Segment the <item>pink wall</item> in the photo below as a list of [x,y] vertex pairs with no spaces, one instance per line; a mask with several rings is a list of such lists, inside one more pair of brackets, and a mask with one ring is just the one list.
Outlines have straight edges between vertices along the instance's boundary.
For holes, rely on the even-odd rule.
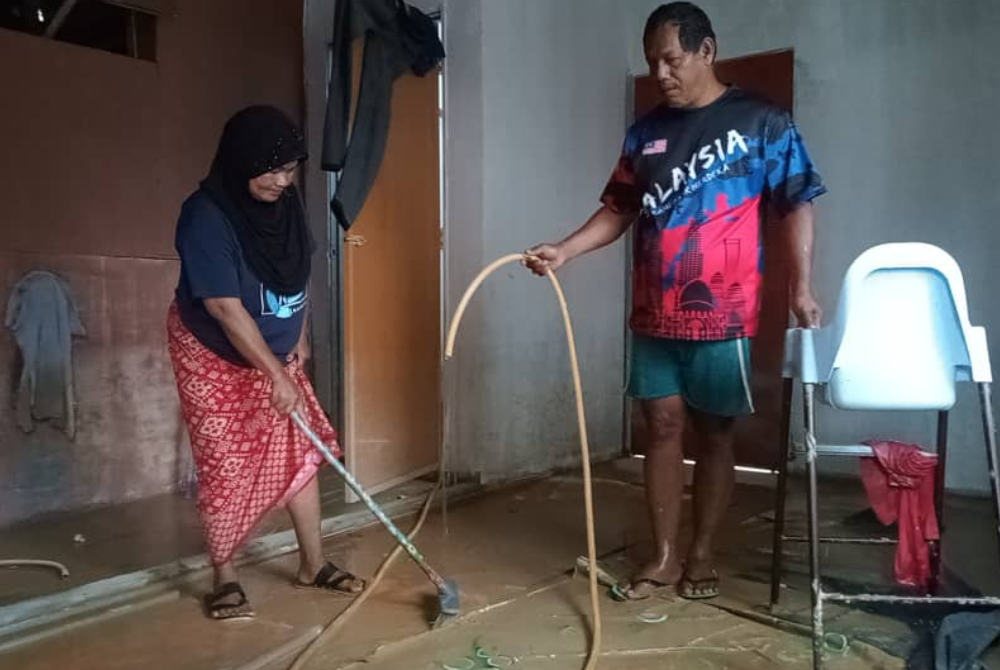
[[6,63],[4,104],[0,105],[0,181],[6,194],[0,226],[0,306],[5,306],[11,287],[26,270],[49,269],[67,278],[90,335],[75,346],[78,435],[73,443],[45,424],[26,436],[14,424],[10,396],[17,367],[17,350],[7,330],[0,331],[0,525],[48,511],[129,500],[170,491],[187,469],[172,375],[166,353],[163,323],[178,271],[172,233],[180,204],[207,170],[224,120],[242,106],[263,101],[302,117],[302,0],[176,0],[177,14],[159,18],[158,63],[150,63],[0,29],[0,62]]

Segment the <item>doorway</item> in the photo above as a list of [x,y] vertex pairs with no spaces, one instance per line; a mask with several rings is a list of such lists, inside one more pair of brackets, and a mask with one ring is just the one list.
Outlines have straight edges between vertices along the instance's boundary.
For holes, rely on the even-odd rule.
[[347,467],[371,494],[437,470],[442,426],[441,369],[442,212],[441,163],[442,76],[417,77],[408,73],[394,83],[389,136],[379,174],[361,213],[343,240],[343,409]]

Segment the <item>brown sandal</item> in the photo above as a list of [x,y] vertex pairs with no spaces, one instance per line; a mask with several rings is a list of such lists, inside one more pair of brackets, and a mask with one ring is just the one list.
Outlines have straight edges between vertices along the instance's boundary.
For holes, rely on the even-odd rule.
[[[296,581],[295,588],[324,590],[347,596],[355,596],[364,591],[367,586],[365,580],[357,577],[348,571],[337,567],[334,563],[327,561],[318,572],[312,582],[308,583]],[[346,582],[353,582],[361,587],[356,590],[352,589]]]
[[[216,620],[231,620],[250,619],[254,618],[255,614],[244,591],[238,582],[229,582],[222,584],[211,593],[204,596],[204,605],[209,616]],[[239,600],[235,603],[224,603],[219,601],[231,595],[240,595]]]

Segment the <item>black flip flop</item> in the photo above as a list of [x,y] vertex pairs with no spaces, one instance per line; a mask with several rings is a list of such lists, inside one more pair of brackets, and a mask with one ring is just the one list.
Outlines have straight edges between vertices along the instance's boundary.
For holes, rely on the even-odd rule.
[[[357,596],[366,589],[367,583],[346,570],[337,567],[334,563],[327,561],[319,571],[312,582],[308,583],[296,581],[295,587],[303,589],[316,589],[335,593],[347,596]],[[361,589],[357,591],[342,587],[346,581],[352,581],[361,585]]]
[[[204,604],[209,615],[212,619],[220,621],[231,620],[251,619],[255,617],[253,609],[249,607],[249,601],[239,582],[228,582],[221,585],[211,593],[204,595]],[[223,603],[219,602],[222,598],[238,594],[241,598],[235,603]]]
[[678,592],[681,598],[688,600],[706,600],[715,598],[720,595],[719,586],[719,576],[713,569],[711,577],[699,579],[692,579],[686,576],[682,578]]

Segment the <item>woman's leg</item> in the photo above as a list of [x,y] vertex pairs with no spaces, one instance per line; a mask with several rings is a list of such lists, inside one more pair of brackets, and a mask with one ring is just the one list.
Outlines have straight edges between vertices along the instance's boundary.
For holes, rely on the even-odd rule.
[[299,583],[313,585],[350,593],[359,593],[365,588],[365,582],[338,568],[325,574],[320,584],[315,584],[327,563],[322,547],[321,528],[321,511],[318,478],[314,476],[288,503],[288,508],[299,544],[300,564],[297,576]]
[[208,613],[212,618],[220,620],[231,619],[249,618],[254,616],[254,611],[238,581],[238,577],[235,567],[231,561],[214,566],[214,587],[212,592],[205,597],[205,603]]
[[320,524],[321,516],[318,478],[314,477],[288,502],[288,510],[291,517],[299,546],[300,560],[298,576],[300,582],[308,583],[312,581],[325,562],[322,547]]
[[238,575],[234,564],[231,560],[225,563],[214,566],[214,586],[218,587],[225,583],[238,581]]

